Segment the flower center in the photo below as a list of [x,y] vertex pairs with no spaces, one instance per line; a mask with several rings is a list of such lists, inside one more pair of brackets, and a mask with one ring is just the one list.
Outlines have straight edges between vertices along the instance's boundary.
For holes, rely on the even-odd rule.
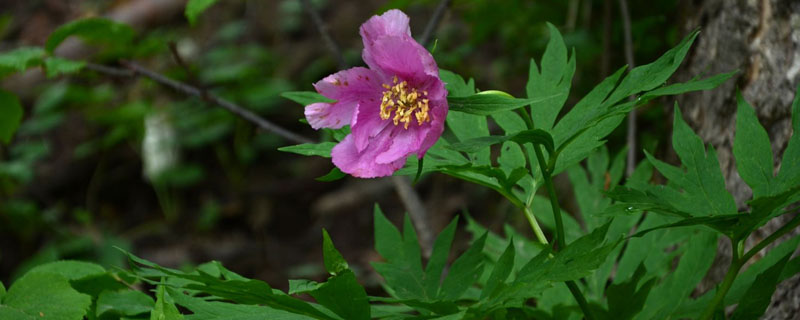
[[[398,83],[398,79],[395,75],[392,85],[386,84],[381,85],[387,90],[382,92],[382,98],[380,114],[381,119],[386,120],[391,117],[395,126],[400,123],[404,123],[404,129],[408,129],[411,122],[412,113],[417,121],[418,125],[422,125],[425,122],[430,122],[431,120],[428,114],[429,108],[429,100],[427,99],[428,91],[419,91],[415,88],[409,88],[408,83],[404,81]],[[394,112],[394,116],[392,118],[392,112]]]

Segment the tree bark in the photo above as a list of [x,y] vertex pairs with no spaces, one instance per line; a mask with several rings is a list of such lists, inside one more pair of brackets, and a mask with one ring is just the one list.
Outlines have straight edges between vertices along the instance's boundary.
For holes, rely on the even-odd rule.
[[[748,102],[754,107],[761,123],[766,129],[771,140],[776,170],[780,167],[780,160],[791,134],[791,106],[798,83],[800,71],[800,1],[794,0],[683,0],[684,20],[682,26],[684,33],[700,27],[701,33],[684,65],[677,75],[678,80],[685,81],[696,75],[710,75],[739,70],[735,77],[714,90],[684,95],[677,99],[686,119],[704,140],[716,147],[722,171],[726,178],[726,187],[734,196],[740,209],[744,209],[753,192],[742,180],[737,173],[732,148],[734,139],[737,87]],[[800,277],[796,276],[781,283],[772,298],[772,302],[763,319],[788,319],[800,313]],[[705,291],[720,280],[731,258],[730,244],[725,240],[721,244],[719,257],[708,277],[710,281],[698,290]],[[784,215],[783,219],[775,219],[759,230],[747,241],[750,246],[769,235],[792,217]],[[797,235],[800,230],[796,229],[790,234]],[[786,159],[786,161],[800,161],[800,159]]]

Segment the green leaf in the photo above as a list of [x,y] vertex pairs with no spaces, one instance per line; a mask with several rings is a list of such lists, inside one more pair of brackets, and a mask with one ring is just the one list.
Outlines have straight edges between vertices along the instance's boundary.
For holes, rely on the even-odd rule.
[[471,96],[461,97],[448,97],[449,111],[456,111],[475,115],[486,116],[498,112],[517,109],[526,105],[537,105],[559,96],[558,94],[530,99],[511,98],[503,95],[485,94],[476,94]]
[[683,60],[700,31],[696,30],[687,36],[676,46],[668,51],[658,59],[652,63],[636,67],[627,74],[613,94],[608,99],[610,102],[615,103],[630,95],[643,91],[651,90],[661,85],[668,80],[671,75],[675,72]]
[[47,78],[52,78],[62,74],[70,74],[75,73],[79,71],[85,67],[86,62],[82,61],[75,61],[57,57],[49,57],[44,60],[44,65],[46,72]]
[[646,192],[653,203],[663,207],[674,207],[677,212],[685,212],[693,216],[733,215],[737,213],[736,205],[732,195],[727,192],[721,170],[713,147],[709,147],[707,153],[703,142],[682,119],[680,110],[676,105],[673,135],[673,146],[685,168],[685,171],[655,159],[650,153],[645,152],[648,159],[660,173],[666,177],[670,182],[667,186],[649,187]]
[[[447,115],[446,122],[448,127],[456,137],[461,141],[465,141],[476,138],[488,136],[489,132],[486,116],[475,115],[451,110]],[[472,162],[481,165],[488,165],[490,162],[490,151],[487,147],[481,148],[474,148],[469,157]]]
[[733,147],[733,152],[736,159],[737,170],[742,179],[752,188],[754,197],[765,195],[771,195],[773,191],[773,158],[769,138],[765,129],[760,125],[754,109],[745,101],[740,92],[737,92],[737,99],[738,105],[736,125],[736,134]]
[[42,63],[42,59],[46,53],[42,48],[36,47],[21,47],[10,51],[8,51],[0,54],[0,70],[4,69],[8,69],[20,72],[25,70],[31,67],[36,66]]
[[458,216],[450,222],[446,228],[439,233],[434,243],[431,255],[425,268],[424,281],[424,285],[428,296],[433,297],[437,296],[445,265],[446,265],[452,243],[458,223]]
[[468,82],[467,82],[459,75],[447,70],[441,69],[439,71],[441,80],[445,82],[449,97],[462,97],[469,96],[475,94],[475,87],[474,80],[470,78]]
[[2,303],[3,299],[7,292],[4,284],[0,280],[0,303]]
[[309,320],[315,318],[263,306],[234,304],[215,301],[207,301],[201,298],[193,297],[184,294],[177,290],[171,288],[167,288],[170,297],[174,299],[176,303],[184,307],[193,313],[190,319],[205,320],[260,320],[264,319],[279,320]]
[[100,294],[96,302],[96,316],[100,317],[107,313],[119,316],[134,316],[146,313],[150,311],[154,308],[155,304],[152,298],[143,292],[134,290],[127,290],[123,291],[105,291]]
[[337,101],[328,98],[316,92],[310,91],[297,91],[295,92],[286,92],[279,94],[283,97],[290,100],[302,105],[305,106],[315,103],[321,102],[326,103],[332,103]]
[[66,260],[52,262],[37,266],[27,272],[30,273],[34,273],[38,272],[53,273],[63,276],[69,280],[77,280],[94,276],[105,274],[106,270],[101,266],[90,262]]
[[201,13],[214,4],[218,0],[191,0],[186,4],[185,11],[185,15],[190,24],[191,25],[195,25],[197,18]]
[[687,250],[680,258],[676,269],[652,289],[645,303],[644,309],[638,315],[637,319],[651,319],[657,317],[667,317],[673,313],[682,302],[688,298],[696,286],[703,278],[714,260],[717,247],[717,235],[707,232],[700,232],[691,236],[690,240],[685,245]]
[[0,142],[7,144],[9,144],[14,134],[18,128],[23,116],[23,109],[17,97],[13,94],[4,90],[0,90],[0,114],[3,114],[0,118]]
[[334,246],[332,241],[327,231],[323,228],[323,250],[324,262],[326,269],[330,274],[335,275],[350,269],[349,268],[347,263],[340,253]]
[[333,148],[337,143],[335,142],[322,142],[317,144],[311,143],[307,143],[296,145],[290,146],[286,146],[278,148],[279,151],[289,152],[307,156],[319,156],[329,158],[331,157],[331,152]]
[[159,284],[156,291],[156,300],[154,308],[151,311],[150,320],[178,320],[183,319],[183,315],[180,313],[175,305],[172,301],[168,301],[167,298],[169,295],[165,293],[165,286]]
[[373,262],[372,265],[375,269],[385,280],[388,287],[392,289],[396,297],[402,299],[418,299],[424,301],[429,301],[434,297],[428,296],[424,283],[424,274],[422,268],[420,250],[417,237],[408,217],[404,219],[404,228],[402,237],[397,228],[386,218],[376,204],[374,212],[374,220],[375,250],[388,262],[384,263]]
[[362,319],[366,320],[370,319],[370,307],[365,290],[357,281],[353,272],[346,268],[344,271],[330,278],[316,290],[308,292],[315,298],[319,304],[326,307],[344,319]]
[[335,167],[333,168],[332,168],[330,172],[323,176],[316,178],[315,180],[323,182],[329,182],[338,180],[343,178],[346,177],[346,174],[342,172],[339,168]]
[[453,263],[447,276],[443,281],[439,297],[443,299],[448,300],[457,300],[476,282],[483,271],[484,267],[482,261],[483,257],[482,252],[486,239],[487,234],[485,233],[481,237],[474,241],[468,250],[457,259]]
[[278,309],[319,319],[336,319],[330,315],[319,310],[309,303],[289,296],[277,290],[273,290],[268,284],[262,281],[244,278],[224,269],[219,264],[215,265],[226,278],[222,279],[199,269],[192,273],[186,273],[176,270],[163,267],[125,252],[131,260],[130,264],[134,275],[148,283],[156,285],[163,282],[151,280],[153,278],[168,277],[187,280],[182,288],[193,291],[206,293],[224,299],[243,304],[262,304]]
[[793,132],[783,156],[780,171],[777,176],[778,181],[780,181],[782,189],[787,189],[800,184],[800,161],[796,161],[792,159],[800,159],[800,86],[799,84],[792,105],[792,118],[791,123]]
[[5,305],[0,305],[0,319],[28,320],[34,320],[40,318],[38,317],[30,316],[19,310]]
[[115,45],[122,45],[130,43],[133,39],[134,35],[134,31],[130,26],[104,18],[96,18],[90,18],[82,19],[70,22],[59,27],[51,33],[46,42],[45,47],[48,53],[52,53],[65,39],[71,36],[77,36],[87,41],[105,43]]
[[288,294],[291,295],[306,293],[319,289],[324,283],[319,283],[315,281],[303,279],[289,279],[289,289]]
[[536,127],[548,131],[553,127],[556,117],[562,108],[568,96],[576,66],[574,51],[568,60],[567,50],[562,37],[557,28],[548,22],[547,26],[550,32],[550,39],[541,60],[541,73],[537,67],[535,61],[531,58],[529,74],[529,79],[526,86],[526,90],[528,98],[534,98],[546,96],[550,98],[539,103],[536,107],[531,109],[531,116]]
[[514,266],[515,258],[515,249],[513,239],[511,239],[507,248],[497,261],[489,277],[486,282],[486,284],[481,293],[480,299],[484,299],[490,296],[499,286],[504,285],[505,282],[509,277]]
[[775,290],[777,285],[781,280],[780,276],[784,268],[791,257],[792,253],[785,255],[782,259],[757,276],[754,282],[745,293],[746,298],[741,301],[734,312],[731,318],[732,320],[747,319],[757,319],[764,314],[771,301],[772,296]]
[[657,279],[651,279],[640,285],[638,284],[645,276],[647,272],[644,264],[640,264],[632,278],[625,282],[609,285],[606,291],[608,302],[608,310],[610,315],[613,315],[613,319],[625,320],[632,319],[635,315],[641,311],[650,292]]
[[665,86],[647,92],[640,97],[640,103],[662,96],[682,94],[688,92],[706,90],[710,90],[715,88],[729,79],[739,71],[733,71],[733,72],[718,74],[701,80],[696,78],[684,83],[678,83]]
[[549,133],[540,129],[536,129],[532,130],[527,130],[504,136],[484,136],[467,140],[460,142],[451,144],[449,147],[455,150],[470,153],[476,152],[492,145],[510,140],[521,144],[528,143],[538,144],[542,145],[552,154],[554,147],[553,140]]
[[76,291],[70,286],[67,278],[59,274],[47,272],[29,272],[12,284],[3,300],[3,304],[8,307],[13,308],[37,319],[73,320],[81,320],[87,312],[91,303],[91,297]]

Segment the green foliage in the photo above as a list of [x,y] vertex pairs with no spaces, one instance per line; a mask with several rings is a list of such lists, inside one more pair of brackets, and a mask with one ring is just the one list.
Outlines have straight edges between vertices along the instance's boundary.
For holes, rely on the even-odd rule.
[[11,93],[1,90],[0,91],[0,112],[3,116],[0,119],[0,141],[6,144],[9,144],[22,119],[23,110],[17,97]]
[[42,49],[37,47],[21,47],[14,50],[0,54],[0,76],[16,71],[23,71],[31,67],[41,64],[43,58],[46,52]]
[[306,91],[299,91],[295,92],[284,92],[280,94],[283,97],[304,106],[319,102],[332,103],[336,100],[329,99],[316,92]]
[[331,151],[336,144],[337,143],[331,142],[321,142],[323,143],[313,144],[309,143],[291,146],[288,146],[277,148],[281,151],[294,153],[309,156],[319,156],[329,158],[331,157]]
[[195,25],[197,18],[201,13],[218,1],[216,0],[191,0],[187,2],[185,9],[185,15],[190,24],[191,25]]
[[81,70],[85,67],[86,63],[82,61],[75,61],[61,58],[57,57],[49,57],[44,60],[44,67],[48,78],[52,78],[64,74],[72,74],[77,72]]
[[70,22],[59,27],[49,36],[45,44],[45,50],[52,54],[59,45],[70,36],[76,36],[91,43],[99,43],[108,44],[114,46],[123,46],[131,43],[134,36],[134,31],[130,26],[104,18],[87,18]]

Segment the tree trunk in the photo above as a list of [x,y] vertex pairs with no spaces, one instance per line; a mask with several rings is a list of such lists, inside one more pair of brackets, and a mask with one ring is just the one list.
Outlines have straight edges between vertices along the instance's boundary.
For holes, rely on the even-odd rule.
[[[739,70],[736,76],[715,90],[689,94],[678,98],[678,102],[687,120],[705,141],[712,144],[717,150],[722,171],[726,178],[727,189],[733,194],[740,208],[746,207],[746,201],[751,198],[752,192],[737,174],[732,149],[734,138],[737,88],[756,110],[759,120],[769,134],[774,155],[776,171],[791,134],[791,105],[798,83],[800,71],[800,1],[794,0],[684,0],[682,4],[685,20],[682,25],[684,33],[700,27],[701,33],[684,65],[677,75],[677,80],[684,81],[696,75],[710,75]],[[763,319],[788,319],[800,313],[800,277],[796,276],[781,283],[772,298],[772,302]],[[720,247],[719,259],[708,276],[715,284],[721,279],[730,261],[730,243],[726,241]],[[749,246],[768,236],[792,217],[786,216],[769,223],[750,237]],[[707,284],[698,289],[703,292],[711,286]],[[796,229],[791,234],[798,234],[800,230]],[[800,159],[785,159],[789,161],[800,161]]]

